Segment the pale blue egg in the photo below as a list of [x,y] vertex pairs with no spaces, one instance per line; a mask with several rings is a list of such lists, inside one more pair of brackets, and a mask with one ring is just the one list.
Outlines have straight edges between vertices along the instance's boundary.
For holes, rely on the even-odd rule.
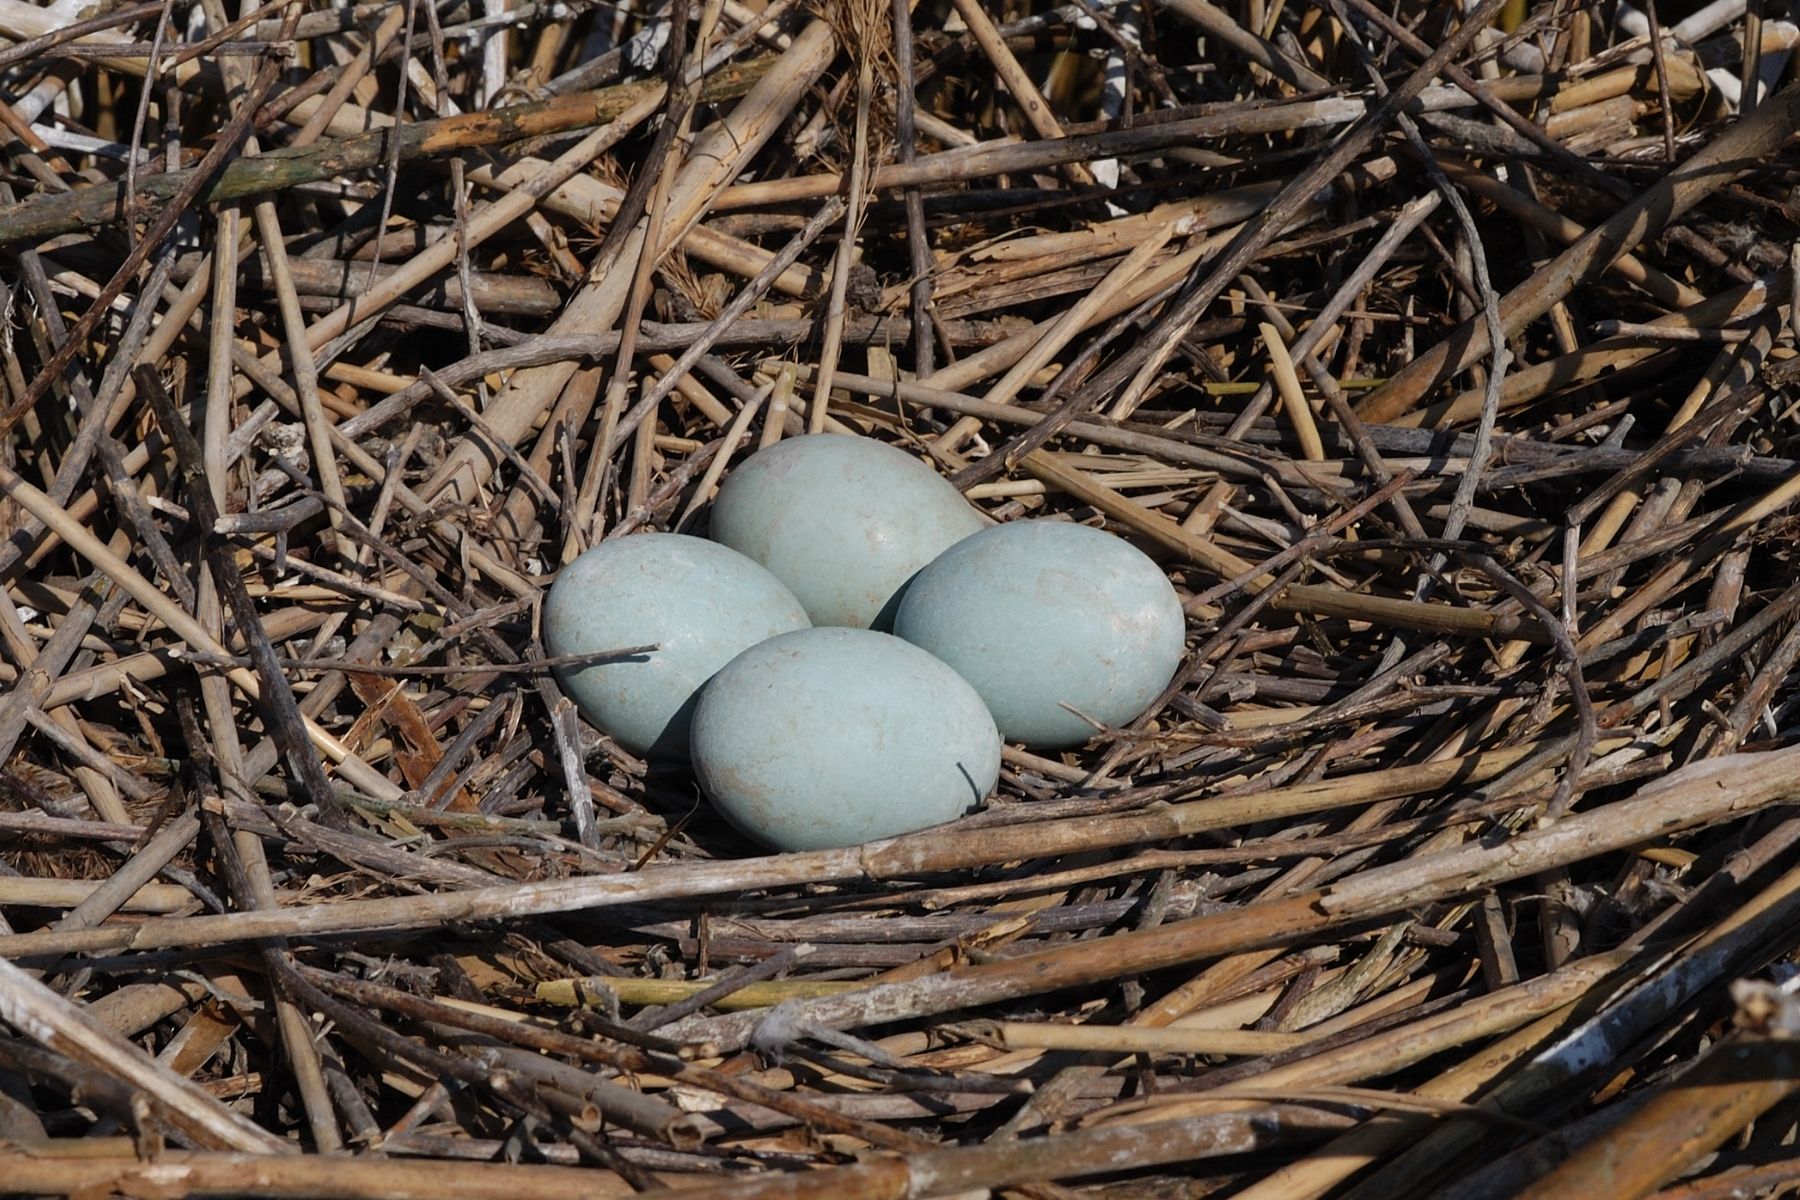
[[1001,743],[992,719],[970,685],[931,655],[888,634],[847,628],[817,628],[777,636],[740,654],[713,678],[701,695],[692,725],[692,760],[701,785],[711,802],[739,829],[762,844],[784,851],[835,848],[906,833],[955,819],[978,805],[996,785]]
[[600,543],[563,568],[550,589],[542,608],[542,640],[552,657],[655,644],[655,651],[555,672],[564,690],[592,724],[631,749],[658,757],[680,758],[687,753],[689,724],[699,691],[714,674],[745,649],[778,634],[806,628],[809,623],[800,602],[768,570],[729,548],[697,537],[668,534],[643,534]]
[[898,596],[910,578],[941,552],[984,526],[980,517],[942,476],[910,454],[872,439],[846,435],[812,435],[784,440],[749,457],[728,474],[712,506],[709,536],[766,566],[800,599],[814,625],[890,628]]
[[1125,725],[1143,713],[1175,675],[1184,650],[1184,612],[1176,592],[1161,568],[1129,542],[1090,527],[1052,520],[1027,520],[993,527],[957,543],[917,575],[899,606],[894,632],[941,659],[968,680],[986,703],[1004,737],[1029,745],[1050,748],[1079,745],[1097,732],[1078,712],[1110,727]]

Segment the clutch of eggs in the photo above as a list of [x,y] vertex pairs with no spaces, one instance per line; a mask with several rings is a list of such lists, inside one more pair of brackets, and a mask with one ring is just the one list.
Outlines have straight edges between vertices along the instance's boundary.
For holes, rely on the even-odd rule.
[[991,527],[931,468],[896,448],[856,436],[817,435],[783,441],[748,458],[727,477],[710,515],[712,540],[647,533],[600,544],[564,569],[543,604],[543,638],[551,655],[591,654],[654,643],[655,650],[559,669],[558,678],[588,720],[627,747],[657,757],[689,757],[702,788],[717,809],[749,837],[778,850],[822,849],[902,834],[955,819],[982,803],[998,779],[1001,736],[1046,749],[1076,745],[1141,715],[1173,677],[1183,653],[1184,613],[1166,574],[1131,544],[1104,532],[1062,521],[1032,520]]

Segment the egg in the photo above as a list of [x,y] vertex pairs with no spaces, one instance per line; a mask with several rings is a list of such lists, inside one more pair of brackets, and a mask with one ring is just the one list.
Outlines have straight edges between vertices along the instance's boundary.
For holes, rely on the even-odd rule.
[[692,725],[692,763],[703,790],[714,806],[747,836],[783,851],[835,848],[913,831],[952,820],[979,804],[997,782],[1001,741],[992,719],[971,686],[931,654],[885,633],[847,628],[816,628],[780,635],[745,651],[718,672],[702,693]]
[[1173,677],[1183,654],[1185,621],[1181,603],[1164,571],[1129,542],[1090,527],[1055,520],[1018,521],[990,528],[956,544],[919,573],[901,601],[894,627],[897,635],[935,655],[969,681],[987,704],[1003,736],[1030,746],[1053,748],[1081,744],[1097,731],[1077,713],[1114,728],[1141,715]]
[[799,597],[814,625],[889,629],[898,595],[912,576],[945,549],[983,527],[983,521],[943,477],[911,455],[883,443],[852,435],[818,434],[784,440],[747,458],[727,476],[711,509],[710,536],[766,566]]
[[669,534],[642,534],[599,543],[562,569],[542,605],[542,633],[546,650],[555,657],[655,644],[655,650],[555,672],[564,690],[592,724],[629,748],[659,758],[681,758],[687,754],[689,724],[700,688],[740,652],[773,636],[809,627],[804,608],[782,583],[761,566],[729,548],[701,538]]

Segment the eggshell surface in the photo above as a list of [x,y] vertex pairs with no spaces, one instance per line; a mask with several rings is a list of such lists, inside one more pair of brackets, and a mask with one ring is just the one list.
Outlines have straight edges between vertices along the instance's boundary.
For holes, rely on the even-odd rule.
[[942,662],[889,634],[846,628],[818,628],[780,635],[747,650],[720,671],[702,693],[692,725],[692,760],[702,788],[715,807],[748,836],[778,850],[809,850],[848,846],[948,822],[970,810],[991,791],[998,777],[1001,743],[992,719],[973,689]]
[[1003,736],[1027,745],[1052,748],[1079,745],[1097,730],[1063,705],[1113,728],[1128,723],[1146,710],[1173,676],[1183,655],[1184,613],[1178,597],[1162,569],[1129,542],[1090,527],[1055,521],[1017,521],[988,529],[956,544],[919,573],[903,597],[895,622],[895,634],[931,653],[961,674],[983,698]]
[[542,605],[542,631],[546,650],[555,657],[654,644],[657,650],[556,672],[561,685],[589,721],[630,749],[661,758],[680,758],[687,754],[689,724],[699,691],[708,680],[740,652],[771,637],[809,626],[800,602],[770,572],[731,549],[700,538],[669,534],[641,534],[599,544],[563,568]]
[[981,519],[945,479],[908,453],[871,439],[848,435],[818,434],[784,440],[749,457],[726,477],[711,510],[710,536],[764,565],[798,596],[814,625],[888,628],[899,596],[909,579],[946,548],[984,527]]

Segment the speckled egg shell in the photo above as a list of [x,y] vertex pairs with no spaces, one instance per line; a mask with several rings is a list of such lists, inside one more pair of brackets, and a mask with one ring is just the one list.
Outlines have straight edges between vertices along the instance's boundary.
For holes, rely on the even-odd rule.
[[1142,714],[1172,678],[1183,654],[1184,612],[1170,581],[1156,564],[1130,543],[1099,530],[1062,521],[1019,521],[987,529],[955,545],[917,575],[899,607],[894,632],[946,662],[975,687],[1006,738],[1046,749],[1078,745],[1094,735],[1093,726],[1065,708],[1065,704],[1108,726],[1122,726]]
[[946,548],[983,527],[982,520],[945,479],[913,456],[880,442],[850,435],[813,435],[784,440],[748,458],[728,475],[711,509],[710,536],[766,566],[799,597],[814,625],[889,628],[898,596],[911,577]]
[[718,673],[703,692],[693,720],[692,760],[702,788],[715,807],[749,837],[781,851],[833,848],[906,833],[955,819],[980,803],[999,777],[1000,740],[992,719],[973,689],[942,662],[889,634],[844,628],[818,628],[779,636],[745,651]]
[[654,644],[656,651],[556,672],[562,687],[591,723],[633,750],[661,758],[681,758],[687,753],[689,724],[700,688],[722,667],[747,648],[776,635],[809,626],[800,602],[766,569],[725,546],[691,536],[644,534],[601,543],[578,557],[561,571],[543,604],[542,627],[545,648],[553,657]]

